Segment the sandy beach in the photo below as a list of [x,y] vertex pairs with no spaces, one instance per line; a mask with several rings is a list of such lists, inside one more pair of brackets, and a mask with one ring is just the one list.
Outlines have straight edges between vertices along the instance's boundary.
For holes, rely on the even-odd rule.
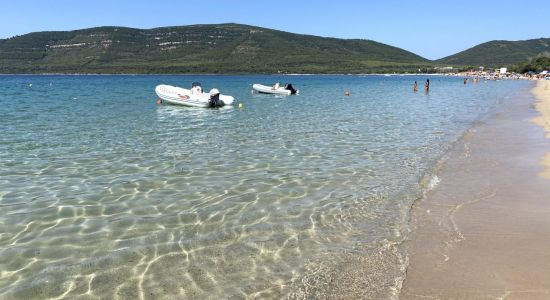
[[412,234],[406,245],[410,260],[400,299],[550,299],[550,175],[550,142],[546,137],[550,137],[550,82],[538,81],[532,91],[524,89],[504,100],[497,112],[469,130],[444,159],[439,174],[440,184],[414,207],[411,218]]
[[[536,103],[536,109],[542,114],[533,120],[537,124],[543,127],[546,133],[546,137],[550,139],[550,81],[541,81],[543,80],[537,82],[537,84],[532,92],[538,100]],[[542,164],[547,168],[540,175],[544,177],[550,179],[550,151],[541,160]]]

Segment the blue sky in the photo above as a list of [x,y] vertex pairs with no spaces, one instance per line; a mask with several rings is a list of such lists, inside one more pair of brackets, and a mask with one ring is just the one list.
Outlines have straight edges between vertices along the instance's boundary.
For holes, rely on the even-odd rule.
[[79,0],[0,0],[0,39],[36,31],[55,30],[68,30],[107,25],[147,28],[178,25],[205,24],[232,22],[259,26],[292,32],[342,38],[356,38],[369,39],[399,47],[431,59],[437,59],[467,49],[480,43],[495,39],[518,40],[550,36],[550,0],[522,0],[511,1],[481,0],[437,1],[433,0],[415,1],[380,0],[375,2],[366,0],[315,1],[213,0],[176,1],[158,0],[153,1],[103,0],[87,1]]

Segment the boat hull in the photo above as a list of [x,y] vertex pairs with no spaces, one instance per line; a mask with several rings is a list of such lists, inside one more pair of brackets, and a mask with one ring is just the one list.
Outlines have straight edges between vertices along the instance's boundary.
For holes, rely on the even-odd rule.
[[276,89],[273,89],[273,87],[263,85],[259,84],[253,84],[252,88],[253,88],[254,91],[261,93],[268,94],[287,95],[291,95],[291,91],[284,88],[285,87],[280,87]]
[[[169,85],[158,85],[155,89],[156,94],[162,101],[164,103],[175,105],[185,106],[192,107],[199,107],[203,108],[210,107],[209,103],[210,97],[209,93],[193,94],[191,90],[173,86]],[[220,95],[220,100],[222,100],[225,105],[232,105],[235,99],[231,96],[225,95]]]

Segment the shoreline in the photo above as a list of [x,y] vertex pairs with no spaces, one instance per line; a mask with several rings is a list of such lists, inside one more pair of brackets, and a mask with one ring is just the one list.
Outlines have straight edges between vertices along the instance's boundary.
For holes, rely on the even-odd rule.
[[[441,182],[421,200],[413,205],[410,222],[411,234],[403,246],[409,256],[409,265],[400,295],[400,299],[431,299],[510,298],[550,299],[550,242],[542,238],[550,235],[550,204],[546,199],[550,198],[549,166],[550,158],[550,97],[550,81],[539,81],[533,89],[524,91],[502,105],[484,122],[471,128],[446,156],[437,175]],[[546,138],[541,127],[531,123],[534,117],[537,124],[546,125]],[[537,113],[533,108],[532,102],[536,102]],[[546,165],[543,174],[541,162]]]
[[[536,85],[532,92],[537,99],[535,106],[540,115],[533,119],[534,123],[544,128],[546,133],[546,137],[550,139],[550,81],[543,80],[539,80]],[[541,158],[541,163],[546,169],[539,174],[545,178],[550,179],[550,151],[545,156]]]

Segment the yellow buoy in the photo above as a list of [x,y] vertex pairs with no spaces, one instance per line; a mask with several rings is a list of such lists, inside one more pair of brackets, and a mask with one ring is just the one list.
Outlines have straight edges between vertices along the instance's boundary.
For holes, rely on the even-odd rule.
[[243,104],[241,103],[239,103],[238,106],[239,108],[243,108]]

